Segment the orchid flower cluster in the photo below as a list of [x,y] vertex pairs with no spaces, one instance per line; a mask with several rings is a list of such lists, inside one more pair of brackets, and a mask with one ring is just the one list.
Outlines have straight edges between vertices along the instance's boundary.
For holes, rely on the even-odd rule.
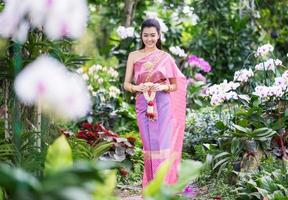
[[119,76],[118,72],[112,67],[105,67],[101,65],[97,64],[95,64],[89,67],[82,67],[78,69],[77,70],[77,71],[87,83],[88,84],[87,89],[91,92],[92,96],[96,96],[99,95],[100,97],[101,102],[105,102],[108,98],[117,98],[120,93],[120,92],[119,88],[115,87],[113,84],[113,82],[117,81]]
[[226,81],[228,80],[224,80],[221,84],[217,84],[213,85],[206,90],[206,95],[207,95],[211,96],[211,102],[210,100],[211,105],[215,106],[220,104],[231,99],[235,99],[234,100],[238,99],[238,95],[235,91],[240,85],[240,83],[236,83],[231,81],[229,82]]
[[[257,49],[255,56],[263,61],[255,66],[254,72],[251,68],[247,69],[243,69],[235,72],[234,75],[234,82],[229,82],[234,88],[249,82],[250,79],[258,74],[261,74],[261,70],[267,74],[268,71],[272,71],[273,74],[276,74],[276,71],[279,71],[277,67],[282,66],[282,60],[276,59],[268,58],[268,54],[273,52],[273,46],[269,44],[265,44]],[[270,98],[277,98],[282,97],[287,93],[288,85],[288,69],[281,76],[275,77],[274,83],[271,85],[263,85],[256,83],[257,87],[253,88],[254,91],[251,94],[259,97],[262,101],[267,101],[272,99]],[[210,100],[211,105],[219,105],[225,101],[225,100],[234,99],[240,98],[249,101],[250,98],[249,95],[242,95],[230,90],[233,90],[232,86],[226,85],[227,81],[225,80],[222,84],[218,85],[213,85],[206,90],[206,95],[211,96],[211,102]],[[271,81],[268,82],[271,83]]]
[[178,46],[173,46],[169,48],[169,51],[173,54],[180,57],[187,57],[187,55],[183,49]]
[[190,73],[191,78],[188,79],[188,82],[192,84],[199,82],[206,83],[207,81],[206,77],[204,75],[205,73],[209,73],[212,69],[212,68],[208,62],[202,58],[199,57],[195,55],[192,55],[188,56],[188,65],[185,66],[186,70],[191,69],[188,67],[191,67],[193,72],[192,74]]
[[272,97],[281,97],[287,92],[288,86],[288,70],[286,70],[280,77],[276,77],[273,85],[271,86],[258,86],[255,88],[255,92],[253,92],[254,95],[259,96],[259,97],[262,101],[266,101],[270,99]]
[[195,8],[187,5],[182,6],[177,8],[175,12],[174,11],[171,17],[172,17],[172,23],[179,24],[184,23],[182,22],[188,23],[192,25],[196,25],[199,21],[199,16],[194,12]]
[[63,0],[59,1],[47,0],[4,0],[5,5],[4,9],[0,14],[0,36],[6,38],[11,38],[23,44],[27,39],[28,32],[30,28],[38,28],[44,31],[48,38],[52,40],[60,39],[65,36],[75,39],[80,37],[84,33],[88,16],[88,8],[86,0]]
[[76,120],[86,115],[91,109],[92,104],[88,90],[84,81],[78,74],[68,71],[64,65],[57,60],[47,55],[42,55],[34,61],[26,66],[17,76],[14,84],[16,93],[21,102],[28,105],[32,105],[32,104],[40,106],[44,112],[55,115],[58,117],[69,120]]
[[248,69],[241,69],[243,70],[236,71],[234,74],[234,81],[243,82],[248,82],[249,78],[253,77],[254,75],[254,71],[253,73],[252,69],[246,70]]
[[133,38],[135,34],[134,31],[134,27],[129,27],[119,26],[116,31],[118,35],[121,39],[125,39],[129,37]]
[[270,70],[274,72],[275,72],[277,66],[278,66],[282,65],[282,61],[278,59],[273,59],[271,58],[266,61],[260,63],[255,66],[255,70],[259,70],[257,71],[264,70],[268,71]]

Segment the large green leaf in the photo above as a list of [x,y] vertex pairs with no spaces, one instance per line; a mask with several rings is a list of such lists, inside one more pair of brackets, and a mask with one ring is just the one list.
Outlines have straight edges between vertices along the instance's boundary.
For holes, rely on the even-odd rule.
[[178,181],[176,185],[174,186],[169,186],[172,187],[170,188],[175,190],[175,192],[181,192],[184,188],[186,186],[192,181],[195,179],[199,176],[204,165],[202,162],[191,160],[183,160],[181,163],[180,168]]
[[114,170],[110,171],[112,170],[106,171],[108,170],[104,171],[104,176],[105,178],[103,183],[97,182],[96,181],[95,187],[96,185],[94,195],[95,199],[105,199],[105,197],[112,196],[114,190],[116,186],[117,180],[116,175],[116,171]]
[[46,158],[45,165],[45,171],[44,171],[46,175],[49,174],[54,173],[61,170],[72,167],[73,163],[72,155],[72,151],[64,135],[61,135],[61,136],[57,138],[51,146],[49,146]]
[[32,190],[36,191],[40,189],[40,182],[33,176],[22,169],[20,168],[13,168],[10,166],[5,164],[1,164],[0,167],[0,186],[10,191],[11,192],[15,193],[17,190],[25,188],[27,190]]
[[170,159],[168,160],[167,160],[161,164],[156,174],[156,176],[148,185],[143,192],[145,197],[152,197],[156,195],[160,192],[161,188],[161,187],[163,184],[164,179],[169,170],[172,163],[172,160]]

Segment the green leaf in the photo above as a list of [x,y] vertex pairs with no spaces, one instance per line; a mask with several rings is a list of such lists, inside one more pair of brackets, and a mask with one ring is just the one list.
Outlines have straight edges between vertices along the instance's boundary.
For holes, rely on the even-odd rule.
[[270,176],[266,175],[268,176],[263,176],[259,178],[258,179],[261,189],[262,188],[270,192],[272,192],[278,189],[276,184],[275,184],[273,180]]
[[245,128],[241,126],[234,124],[231,125],[239,131],[249,134],[251,131],[251,129],[247,128]]
[[44,172],[46,175],[51,174],[64,169],[72,167],[73,163],[72,155],[72,151],[64,135],[61,135],[61,136],[57,138],[51,146],[49,146],[45,162],[45,168]]
[[114,190],[116,186],[117,180],[116,175],[116,171],[114,170],[107,170],[101,173],[104,173],[104,183],[97,182],[95,186],[95,190],[94,195],[95,199],[105,199],[105,197],[110,196],[112,196]]
[[217,121],[215,125],[216,127],[217,128],[221,130],[224,130],[226,128],[225,124],[221,121]]
[[262,197],[266,197],[269,193],[267,190],[257,187],[256,188],[258,191],[262,196]]
[[4,196],[2,188],[0,186],[0,200],[4,200]]
[[163,184],[165,177],[169,170],[174,159],[169,159],[165,161],[160,165],[160,166],[157,171],[156,176],[147,186],[144,190],[144,197],[152,197],[156,195],[160,192],[161,188],[161,187]]
[[225,163],[230,162],[228,161],[232,158],[229,157],[227,157],[219,161],[213,166],[213,170],[218,169],[216,168],[224,164]]
[[191,160],[183,160],[180,165],[179,178],[177,184],[173,186],[170,186],[172,190],[175,190],[175,192],[181,192],[187,184],[188,184],[200,175],[202,169],[204,165],[202,162]]
[[107,151],[113,146],[114,142],[110,142],[104,141],[99,143],[94,147],[93,152],[93,158],[96,159],[97,159],[103,154]]
[[226,156],[230,156],[230,153],[226,152],[224,152],[217,154],[214,158],[214,160],[216,160],[221,157]]
[[[8,165],[4,164],[1,164],[0,167],[0,177],[1,177],[0,181],[0,185],[1,187],[13,192],[14,194],[18,189],[22,189],[25,188],[35,190],[35,191],[40,189],[40,182],[32,175],[20,168],[13,168]],[[20,187],[22,188],[17,188]]]

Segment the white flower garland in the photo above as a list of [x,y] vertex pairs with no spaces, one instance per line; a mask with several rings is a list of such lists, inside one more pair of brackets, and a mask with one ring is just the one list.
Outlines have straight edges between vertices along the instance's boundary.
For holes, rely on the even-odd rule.
[[149,120],[154,120],[156,119],[156,115],[154,111],[154,102],[153,102],[155,98],[156,94],[156,92],[154,91],[145,91],[147,92],[143,92],[144,98],[146,99],[147,103],[147,111],[146,116],[147,116]]

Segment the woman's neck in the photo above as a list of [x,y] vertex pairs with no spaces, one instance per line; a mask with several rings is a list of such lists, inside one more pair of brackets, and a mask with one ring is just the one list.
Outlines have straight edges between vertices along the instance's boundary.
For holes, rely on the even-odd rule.
[[159,49],[156,47],[150,48],[146,48],[146,47],[142,50],[146,53],[153,52],[154,51]]

